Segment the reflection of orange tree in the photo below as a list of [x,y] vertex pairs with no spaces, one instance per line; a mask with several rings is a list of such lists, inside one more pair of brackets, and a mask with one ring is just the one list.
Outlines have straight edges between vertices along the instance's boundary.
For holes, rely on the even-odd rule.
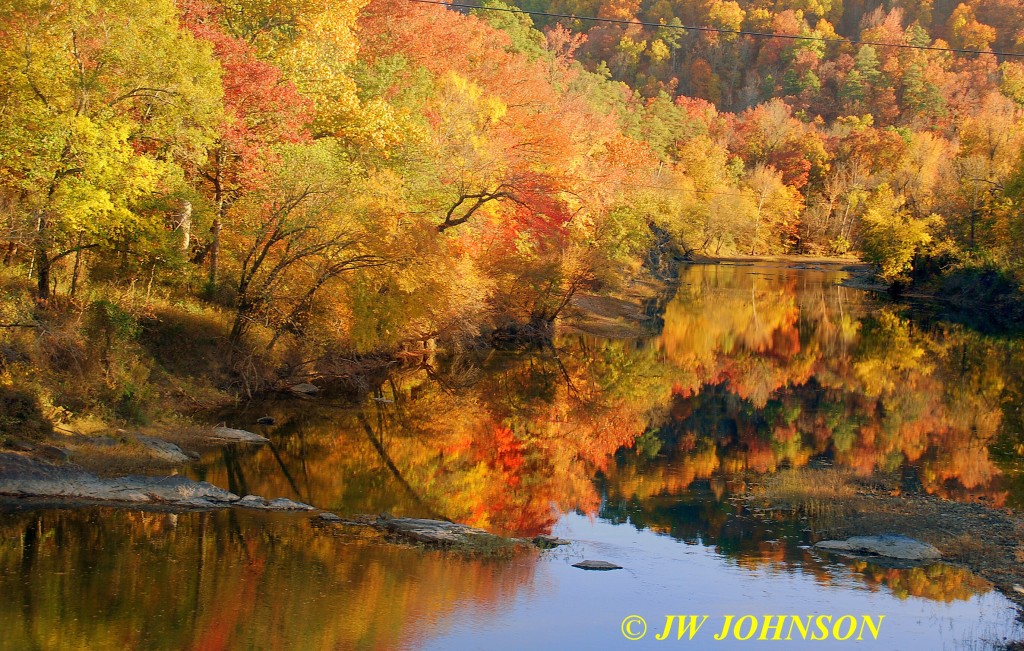
[[992,584],[964,568],[942,563],[937,563],[929,566],[905,569],[884,568],[865,562],[855,562],[852,567],[870,584],[887,586],[897,597],[904,598],[911,596],[920,597],[947,602],[958,600],[966,600],[978,594],[984,594],[992,589]]
[[[600,500],[592,481],[595,471],[607,469],[612,452],[629,445],[657,418],[655,407],[667,405],[672,375],[659,368],[652,349],[633,349],[629,343],[595,341],[582,338],[561,342],[565,349],[557,358],[542,354],[504,364],[499,372],[489,373],[476,389],[494,424],[487,430],[471,432],[479,471],[475,476],[486,485],[485,490],[465,492],[479,497],[471,522],[501,530],[533,533],[549,528],[559,511],[575,509],[595,513]],[[514,464],[501,456],[514,452]]]
[[[447,614],[470,607],[495,608],[532,583],[532,556],[513,563],[499,563],[390,545],[352,535],[340,537],[312,528],[306,519],[273,517],[229,511],[175,515],[104,510],[97,512],[77,510],[28,513],[6,518],[0,529],[0,562],[3,568],[30,567],[34,578],[26,582],[15,572],[0,572],[0,622],[6,647],[50,649],[65,648],[70,643],[89,649],[158,648],[193,649],[274,648],[389,650],[443,633]],[[95,517],[102,517],[105,526],[95,527]]]
[[719,442],[722,471],[772,472],[784,462],[800,467],[816,454],[830,453],[836,461],[864,473],[895,469],[908,462],[920,466],[919,478],[926,490],[944,495],[985,494],[998,502],[1006,495],[994,485],[999,474],[987,451],[1001,425],[1006,381],[1021,364],[1020,354],[1008,354],[1010,346],[955,327],[925,331],[886,308],[869,317],[862,315],[824,275],[796,286],[793,272],[775,268],[770,280],[744,269],[725,266],[694,266],[683,269],[681,291],[665,312],[665,327],[659,344],[668,360],[695,373],[690,383],[676,383],[671,413],[679,428],[709,436]]
[[203,478],[237,491],[293,496],[319,506],[347,512],[374,512],[386,509],[397,514],[439,516],[500,532],[534,534],[550,529],[559,512],[578,509],[593,514],[601,501],[592,481],[596,472],[607,468],[611,454],[643,433],[668,403],[676,372],[659,364],[655,348],[574,338],[560,343],[562,350],[496,357],[484,366],[477,381],[454,388],[450,369],[426,367],[393,374],[385,392],[352,409],[310,406],[298,414],[268,410],[282,422],[276,431],[281,444],[244,452],[224,462],[212,457]]

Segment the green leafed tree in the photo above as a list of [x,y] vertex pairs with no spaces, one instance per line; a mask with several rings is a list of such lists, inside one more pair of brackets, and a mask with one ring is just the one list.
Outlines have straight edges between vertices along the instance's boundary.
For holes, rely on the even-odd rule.
[[889,184],[881,184],[867,200],[862,222],[863,247],[865,259],[879,265],[881,277],[890,281],[910,270],[913,257],[918,250],[932,240],[930,227],[935,218],[923,219],[914,217],[903,207],[904,199],[894,193]]
[[134,207],[143,197],[171,191],[181,177],[174,161],[199,156],[220,113],[220,73],[209,49],[179,27],[177,11],[171,0],[73,0],[63,3],[3,1],[0,6],[4,30],[0,32],[0,92],[6,107],[0,114],[0,178],[8,192],[17,193],[19,218],[25,222],[34,252],[32,264],[41,300],[51,294],[51,271],[55,263],[82,250],[106,247],[145,226]]

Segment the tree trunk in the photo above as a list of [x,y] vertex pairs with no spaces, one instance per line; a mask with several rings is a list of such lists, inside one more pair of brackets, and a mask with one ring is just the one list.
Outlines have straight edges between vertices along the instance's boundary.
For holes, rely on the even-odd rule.
[[[72,278],[69,293],[69,297],[74,297],[76,293],[80,273],[82,250],[79,248],[75,253],[75,259]],[[79,237],[79,246],[82,239]]]
[[12,263],[16,255],[18,250],[18,246],[16,242],[12,241],[8,244],[3,263],[4,267],[9,267]]
[[191,242],[192,216],[192,204],[187,200],[181,200],[179,206],[179,210],[176,216],[176,227],[182,231],[181,251],[186,254],[190,250]]
[[209,248],[210,260],[208,283],[210,290],[213,291],[216,285],[218,277],[219,250],[220,248],[220,236],[222,228],[222,219],[226,207],[223,194],[218,177],[215,183],[215,204],[217,208],[211,228],[211,240]]
[[248,299],[242,293],[236,308],[235,316],[229,336],[229,342],[233,345],[238,344],[248,331],[252,323],[252,317],[259,305],[258,302]]
[[44,214],[40,213],[37,222],[37,234],[34,258],[34,265],[36,269],[38,299],[45,301],[50,298],[50,280],[51,262],[48,245],[46,241],[48,224],[48,220]]
[[219,213],[213,221],[211,228],[210,262],[208,280],[208,284],[212,290],[216,285],[218,273],[218,263],[220,243],[220,234],[222,225]]

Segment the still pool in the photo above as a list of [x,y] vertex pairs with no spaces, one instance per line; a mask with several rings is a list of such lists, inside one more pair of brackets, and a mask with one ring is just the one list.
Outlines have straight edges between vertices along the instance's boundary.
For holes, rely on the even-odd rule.
[[[357,402],[329,398],[254,403],[214,419],[266,434],[270,446],[214,448],[181,472],[242,494],[286,497],[339,513],[446,518],[510,536],[552,533],[573,542],[556,550],[468,555],[385,542],[369,527],[330,527],[302,515],[264,514],[237,509],[179,514],[98,507],[31,507],[13,502],[0,507],[0,649],[637,649],[642,648],[987,649],[1024,636],[1013,605],[984,579],[955,564],[901,567],[814,552],[815,526],[833,517],[826,491],[808,512],[757,514],[742,497],[751,489],[809,467],[886,485],[893,494],[914,494],[1017,510],[1024,504],[1019,450],[1024,449],[1024,342],[905,311],[838,284],[842,271],[763,264],[684,267],[676,295],[663,306],[660,333],[648,338],[607,339],[581,329],[565,331],[551,347],[510,352],[476,351],[418,359],[399,366]],[[782,640],[758,640],[765,624],[784,616],[814,623],[831,616],[827,640],[805,640],[789,618]],[[696,617],[704,623],[693,637],[662,634],[670,616]],[[571,567],[583,559],[611,561],[624,569],[597,573]],[[862,626],[843,641],[851,621],[881,621],[876,634]]]

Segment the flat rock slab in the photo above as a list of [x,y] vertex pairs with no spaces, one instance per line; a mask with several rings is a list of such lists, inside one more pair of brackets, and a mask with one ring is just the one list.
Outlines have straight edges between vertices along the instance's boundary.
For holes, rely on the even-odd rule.
[[228,491],[203,481],[199,482],[178,475],[165,477],[134,475],[107,480],[111,484],[124,490],[137,491],[147,496],[149,501],[174,503],[185,502],[198,499],[210,503],[228,505],[238,501],[238,496]]
[[606,561],[598,560],[585,560],[574,564],[571,566],[587,570],[605,571],[623,569],[622,567]]
[[541,534],[532,539],[533,544],[542,549],[551,549],[560,546],[571,544],[571,541],[563,539],[550,535]]
[[297,395],[310,397],[320,393],[320,388],[310,383],[301,383],[289,387],[289,391]]
[[310,511],[315,510],[315,507],[285,498],[279,498],[271,500],[267,500],[259,496],[253,495],[248,495],[234,503],[235,506],[264,510],[277,511]]
[[212,438],[218,440],[236,443],[242,443],[265,444],[270,443],[269,439],[263,436],[244,430],[225,427],[215,427],[212,434]]
[[862,556],[877,556],[912,561],[933,561],[941,559],[941,554],[938,549],[931,545],[903,535],[893,534],[885,534],[873,536],[857,536],[842,540],[832,540],[822,541],[814,545],[816,549]]
[[75,498],[134,503],[165,503],[188,507],[226,506],[238,500],[238,496],[205,482],[197,482],[181,476],[160,477],[132,475],[111,479],[97,477],[73,465],[55,465],[20,454],[0,454],[0,494],[19,496]]
[[498,538],[485,531],[465,525],[438,520],[410,518],[391,518],[383,516],[379,519],[378,524],[388,531],[417,542],[432,544],[472,544],[475,537],[487,537]]
[[140,435],[136,435],[135,440],[146,449],[150,455],[161,460],[173,463],[186,463],[190,461],[191,457],[175,444],[158,438]]

